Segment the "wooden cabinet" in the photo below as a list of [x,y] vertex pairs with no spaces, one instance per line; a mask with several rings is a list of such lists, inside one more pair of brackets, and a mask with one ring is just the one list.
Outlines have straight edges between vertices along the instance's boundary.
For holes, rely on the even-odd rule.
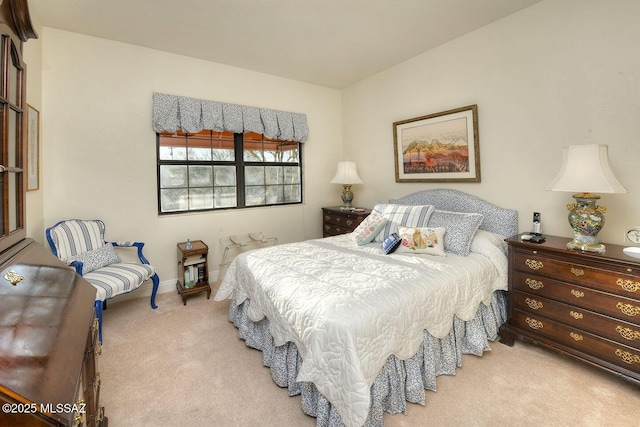
[[202,292],[207,292],[207,299],[210,299],[211,289],[208,278],[208,246],[200,240],[190,242],[191,246],[189,249],[187,242],[177,243],[177,252],[178,278],[176,287],[183,300],[183,305],[186,305],[186,298],[190,295]]
[[507,240],[509,247],[509,314],[507,323],[500,329],[501,342],[512,346],[515,337],[542,345],[604,369],[640,385],[640,259],[625,255],[619,245],[606,244],[606,253],[600,254],[565,249],[570,239],[546,235],[546,242],[542,244],[523,242],[516,236]]
[[371,213],[371,210],[365,209],[361,211],[345,210],[341,210],[340,207],[326,207],[321,209],[323,210],[323,237],[338,235],[353,232],[358,225]]
[[28,238],[0,255],[0,402],[3,406],[0,412],[0,426],[107,426],[107,420],[104,416],[104,409],[99,405],[100,375],[97,369],[97,359],[100,352],[100,345],[97,339],[97,323],[94,313],[95,288],[45,249]]
[[1,130],[0,151],[0,252],[18,243],[26,237],[25,212],[25,196],[27,169],[26,154],[26,117],[27,113],[26,92],[26,65],[22,59],[23,43],[32,38],[38,38],[32,27],[26,0],[0,1],[0,126]]
[[25,224],[25,194],[27,174],[26,143],[26,66],[22,59],[23,43],[37,36],[31,24],[27,0],[0,1],[0,166],[0,406],[0,426],[107,426],[103,408],[99,406],[100,380],[96,360],[100,350],[97,334],[98,330],[94,312],[96,289],[43,247],[26,237]]

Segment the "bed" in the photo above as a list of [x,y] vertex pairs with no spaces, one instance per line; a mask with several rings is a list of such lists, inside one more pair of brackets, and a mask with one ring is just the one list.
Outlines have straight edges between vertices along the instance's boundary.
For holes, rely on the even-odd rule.
[[[462,354],[482,355],[497,336],[498,328],[506,319],[507,262],[504,238],[517,233],[518,216],[515,210],[505,209],[471,195],[456,190],[437,189],[421,191],[375,206],[367,224],[349,234],[270,247],[241,254],[230,264],[214,300],[231,299],[229,318],[246,344],[263,352],[263,363],[270,368],[273,380],[292,395],[301,395],[302,410],[315,418],[318,426],[383,426],[383,413],[405,413],[407,402],[425,404],[425,390],[436,390],[436,376],[453,373],[462,363]],[[395,233],[404,236],[396,252],[385,254],[383,247]]]

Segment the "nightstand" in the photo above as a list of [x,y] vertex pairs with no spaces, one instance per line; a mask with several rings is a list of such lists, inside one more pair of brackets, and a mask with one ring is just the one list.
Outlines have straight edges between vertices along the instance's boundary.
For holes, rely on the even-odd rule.
[[509,249],[509,297],[508,320],[500,329],[500,342],[513,346],[515,337],[552,349],[613,373],[636,384],[640,384],[640,259],[625,255],[621,245],[606,244],[606,252],[602,254],[567,249],[566,245],[571,239],[546,235],[546,243],[538,244],[522,241],[518,235],[508,239]]
[[181,296],[183,301],[183,305],[186,305],[186,297],[190,295],[202,292],[207,292],[207,299],[210,299],[211,288],[208,282],[208,246],[200,240],[191,242],[191,248],[187,249],[187,242],[177,243],[177,261],[178,279],[176,285],[177,291]]
[[371,213],[371,210],[365,208],[363,211],[343,210],[338,206],[336,207],[326,207],[322,208],[323,212],[323,237],[327,237],[337,235],[353,232],[358,225]]

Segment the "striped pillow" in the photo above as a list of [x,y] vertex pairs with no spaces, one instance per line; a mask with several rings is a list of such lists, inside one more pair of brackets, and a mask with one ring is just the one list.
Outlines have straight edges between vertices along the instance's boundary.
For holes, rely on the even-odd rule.
[[393,233],[398,233],[398,226],[413,227],[426,227],[431,214],[434,210],[434,206],[430,205],[420,205],[416,206],[388,204],[382,216],[388,220],[381,232],[375,237],[374,241],[379,242],[383,242],[387,237]]

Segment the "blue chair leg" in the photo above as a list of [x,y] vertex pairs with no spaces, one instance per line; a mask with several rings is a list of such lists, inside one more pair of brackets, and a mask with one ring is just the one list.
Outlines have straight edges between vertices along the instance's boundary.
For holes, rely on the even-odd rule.
[[102,319],[103,305],[103,301],[97,300],[96,300],[94,305],[97,319],[98,319],[98,329],[99,341],[101,345],[102,343]]
[[154,309],[158,308],[155,302],[155,298],[158,290],[159,282],[159,278],[157,274],[154,274],[154,276],[152,276],[153,288],[150,302],[153,309]]

